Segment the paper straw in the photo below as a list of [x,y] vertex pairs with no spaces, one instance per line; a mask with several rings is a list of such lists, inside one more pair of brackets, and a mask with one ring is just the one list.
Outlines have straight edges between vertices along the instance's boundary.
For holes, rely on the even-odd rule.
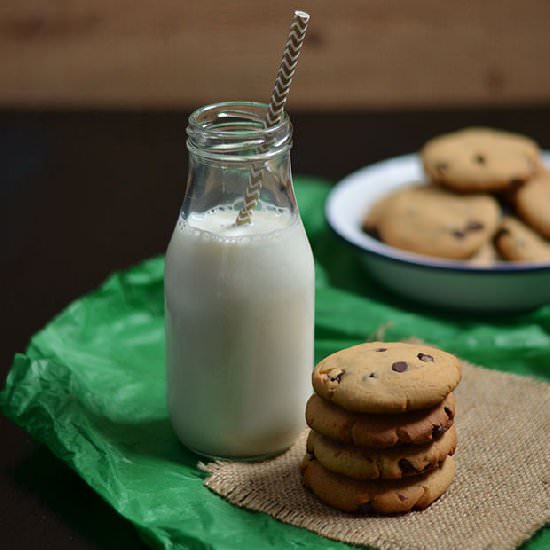
[[[293,15],[288,37],[285,47],[267,112],[265,124],[267,128],[274,126],[280,121],[289,92],[293,76],[295,72],[299,56],[306,32],[310,15],[304,11],[296,10]],[[250,224],[252,213],[257,204],[262,186],[261,177],[261,171],[254,166],[251,172],[250,181],[246,189],[244,197],[244,204],[238,215],[235,224],[239,225]]]

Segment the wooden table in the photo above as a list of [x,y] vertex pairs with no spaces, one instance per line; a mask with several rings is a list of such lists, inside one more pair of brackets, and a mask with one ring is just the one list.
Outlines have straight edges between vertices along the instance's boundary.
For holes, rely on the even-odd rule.
[[[165,250],[183,197],[187,163],[185,132],[187,112],[0,112],[0,219],[2,239],[1,302],[4,311],[0,355],[2,385],[15,352],[23,351],[30,336],[75,298],[99,285],[112,270],[122,269]],[[68,468],[43,447],[31,441],[25,433],[0,416],[0,537],[0,546],[11,549],[128,549],[142,546],[131,525],[116,514]],[[359,167],[384,158],[417,150],[429,136],[471,124],[489,125],[526,133],[537,139],[542,146],[550,149],[550,105],[525,108],[486,110],[403,111],[359,113],[293,113],[294,131],[293,174],[308,174],[336,180]]]

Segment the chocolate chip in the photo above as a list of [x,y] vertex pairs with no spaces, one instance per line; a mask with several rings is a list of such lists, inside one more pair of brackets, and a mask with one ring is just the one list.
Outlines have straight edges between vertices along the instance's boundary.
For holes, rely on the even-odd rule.
[[442,425],[434,425],[432,429],[432,438],[435,438],[433,439],[440,437],[445,431],[445,430]]
[[406,495],[405,495],[397,493],[399,494],[397,495],[400,501],[403,502],[409,499],[408,498]]
[[397,361],[392,364],[392,370],[400,373],[404,372],[408,369],[408,365],[407,362],[403,361]]
[[465,232],[461,230],[456,229],[451,232],[454,237],[458,239],[461,239],[465,237]]
[[369,374],[369,378],[377,378],[377,377],[376,373],[373,372]]
[[473,157],[474,162],[482,165],[486,163],[486,159],[484,155],[480,154],[478,154]]
[[434,360],[433,356],[421,352],[417,354],[417,358],[422,361],[427,362],[433,362]]
[[450,420],[451,419],[452,419],[454,415],[452,410],[448,407],[444,407],[444,411]]
[[377,352],[383,352],[387,351],[387,348],[378,348],[374,350]]
[[327,374],[327,375],[330,381],[340,383],[345,373],[346,372],[342,369],[339,370],[334,372],[332,371]]
[[404,459],[400,459],[398,463],[400,468],[404,475],[405,474],[413,474],[417,473],[417,471],[414,467],[408,460],[403,458]]
[[439,162],[435,164],[435,168],[438,172],[442,172],[446,171],[448,167],[448,163],[444,162]]
[[471,221],[467,224],[466,229],[468,231],[476,231],[480,230],[484,228],[484,224],[478,221]]

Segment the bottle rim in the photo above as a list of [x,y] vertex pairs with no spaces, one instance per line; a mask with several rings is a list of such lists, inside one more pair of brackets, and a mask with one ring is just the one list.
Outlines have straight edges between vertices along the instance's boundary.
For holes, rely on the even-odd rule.
[[273,126],[265,127],[265,117],[269,107],[266,103],[258,102],[230,101],[210,104],[197,109],[189,116],[187,130],[188,139],[187,144],[189,151],[204,157],[254,161],[271,158],[287,151],[291,147],[292,133],[292,126],[288,115],[284,110],[279,122]]

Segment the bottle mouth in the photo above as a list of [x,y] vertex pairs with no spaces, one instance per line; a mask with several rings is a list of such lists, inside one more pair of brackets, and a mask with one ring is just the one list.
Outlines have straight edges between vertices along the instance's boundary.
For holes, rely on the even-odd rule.
[[280,121],[272,127],[265,127],[265,121],[268,108],[268,104],[257,102],[223,102],[200,107],[189,116],[187,131],[188,136],[187,145],[190,152],[203,157],[227,160],[264,161],[288,151],[292,144],[292,126],[287,113],[283,112]]

